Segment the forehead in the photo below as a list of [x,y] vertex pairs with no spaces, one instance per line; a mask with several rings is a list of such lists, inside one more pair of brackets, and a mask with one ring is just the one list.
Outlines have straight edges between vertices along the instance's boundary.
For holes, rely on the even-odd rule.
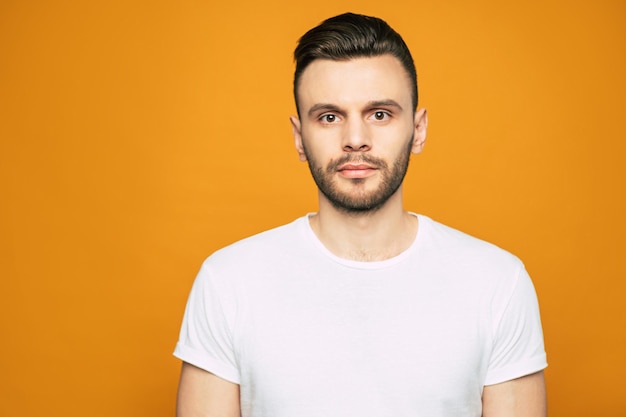
[[320,59],[313,61],[303,72],[299,82],[298,91],[299,102],[303,110],[318,103],[328,103],[347,106],[374,101],[391,99],[399,103],[402,107],[409,108],[412,102],[410,77],[407,72],[397,58],[391,55],[382,55],[374,57],[365,57],[339,61]]

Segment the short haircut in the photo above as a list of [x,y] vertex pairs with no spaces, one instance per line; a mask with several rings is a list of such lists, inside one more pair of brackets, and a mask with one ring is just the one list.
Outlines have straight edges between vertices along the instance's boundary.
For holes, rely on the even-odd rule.
[[415,66],[410,51],[401,36],[382,19],[353,13],[345,13],[328,19],[304,34],[300,39],[294,53],[296,65],[294,77],[294,96],[298,113],[300,113],[297,93],[301,76],[309,64],[318,59],[325,59],[339,61],[365,57],[374,57],[389,54],[397,58],[406,70],[412,85],[412,95],[414,111],[417,107],[418,99],[417,78]]

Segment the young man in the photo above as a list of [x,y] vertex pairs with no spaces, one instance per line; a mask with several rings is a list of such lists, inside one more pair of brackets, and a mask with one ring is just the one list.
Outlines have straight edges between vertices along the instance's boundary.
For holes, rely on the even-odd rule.
[[526,416],[546,416],[543,372],[546,362],[537,302],[533,286],[520,261],[503,250],[403,209],[402,184],[411,153],[420,153],[426,140],[427,113],[417,109],[417,89],[414,63],[402,38],[381,19],[346,13],[326,21],[303,36],[295,52],[296,68],[294,87],[298,116],[291,118],[298,156],[308,163],[319,190],[319,210],[292,223],[249,238],[216,252],[203,264],[190,295],[175,355],[184,361],[178,396],[178,417],[204,416],[285,417]]

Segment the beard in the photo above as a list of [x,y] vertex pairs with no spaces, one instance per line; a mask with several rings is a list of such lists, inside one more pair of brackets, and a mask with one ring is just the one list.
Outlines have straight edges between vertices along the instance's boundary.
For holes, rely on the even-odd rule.
[[[340,158],[331,160],[325,168],[315,160],[307,150],[303,139],[303,147],[313,179],[321,192],[335,208],[349,214],[362,214],[374,212],[381,208],[401,186],[408,168],[413,140],[412,136],[405,151],[399,155],[390,167],[386,161],[361,152],[350,152]],[[381,176],[379,186],[375,189],[370,191],[364,190],[367,178],[356,178],[348,179],[353,185],[354,191],[341,191],[337,183],[335,176],[339,167],[345,163],[358,164],[365,163],[377,169]]]

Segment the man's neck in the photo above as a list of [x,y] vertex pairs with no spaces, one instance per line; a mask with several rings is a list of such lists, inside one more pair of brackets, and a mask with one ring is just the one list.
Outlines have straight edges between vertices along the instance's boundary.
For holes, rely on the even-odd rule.
[[320,207],[318,213],[310,217],[310,224],[314,232],[327,249],[341,258],[362,261],[379,261],[391,258],[398,255],[410,247],[416,236],[418,226],[416,217],[403,210],[401,196],[396,194],[384,206],[375,211],[359,213],[348,213],[335,207],[322,197],[320,199]]

